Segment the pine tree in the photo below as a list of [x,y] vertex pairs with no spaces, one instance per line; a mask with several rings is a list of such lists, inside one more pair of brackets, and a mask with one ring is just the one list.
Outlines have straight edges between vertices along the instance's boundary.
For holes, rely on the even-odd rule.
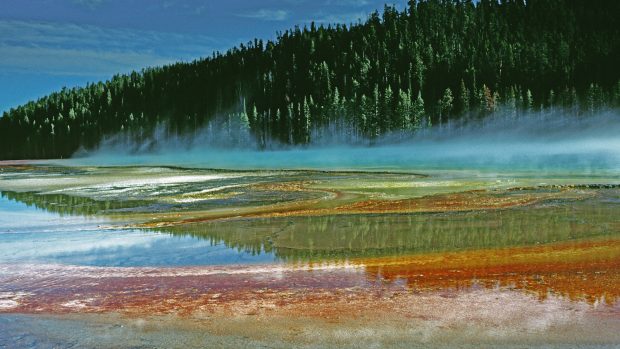
[[304,97],[303,106],[304,128],[304,133],[305,143],[310,143],[310,137],[311,127],[312,121],[309,102],[308,102],[306,97]]
[[242,131],[246,131],[250,129],[250,124],[249,119],[247,114],[244,109],[239,115],[239,120],[240,128]]
[[533,103],[534,105],[533,97],[532,93],[530,89],[527,89],[526,94],[525,103],[525,109],[528,111],[532,111],[533,109]]
[[381,131],[386,132],[396,128],[396,116],[392,111],[393,92],[390,86],[388,85],[385,90],[382,101],[381,106],[381,120],[383,121],[381,127]]
[[251,114],[248,120],[248,125],[257,124],[258,116],[258,110],[255,104],[254,103]]
[[452,92],[450,88],[446,88],[441,99],[440,99],[438,107],[439,107],[439,114],[440,126],[443,122],[443,118],[449,116],[449,115],[452,111],[453,107],[453,99]]
[[[412,112],[413,118],[412,116],[413,121],[412,125],[414,130],[419,130],[423,126],[421,121],[425,120],[425,110],[424,101],[421,95],[421,92],[418,92],[417,98],[413,104]],[[428,123],[430,128],[430,118]]]
[[370,122],[369,124],[370,128],[370,134],[372,138],[377,137],[381,134],[380,125],[380,117],[381,119],[380,110],[380,105],[381,105],[378,85],[375,85],[373,92],[372,105],[372,112]]
[[505,105],[507,113],[509,115],[514,118],[517,116],[517,104],[518,102],[516,96],[514,87],[511,86],[508,90],[506,97]]
[[404,130],[410,130],[414,128],[412,117],[414,117],[412,105],[411,100],[409,93],[403,90],[399,90],[398,97],[398,103],[396,113],[400,118],[400,125],[398,125],[399,129]]
[[587,93],[586,106],[588,111],[592,114],[601,108],[603,104],[603,93],[600,87],[595,83],[591,83],[588,89]]
[[457,112],[461,113],[466,112],[470,109],[470,94],[469,90],[465,85],[465,84],[462,78],[461,80],[459,90],[458,108]]

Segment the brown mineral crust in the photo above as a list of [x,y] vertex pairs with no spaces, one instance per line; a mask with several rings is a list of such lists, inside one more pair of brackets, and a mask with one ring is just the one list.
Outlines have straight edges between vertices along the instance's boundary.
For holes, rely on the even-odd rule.
[[620,282],[620,240],[553,244],[542,246],[450,253],[405,258],[385,258],[365,261],[366,271],[370,280],[382,279],[391,282],[404,279],[410,287],[425,289],[468,288],[474,283],[491,287],[502,286],[525,290],[536,293],[541,300],[551,292],[576,300],[586,300],[591,303],[604,299],[607,304],[615,304],[620,296],[620,288],[616,287]]
[[336,210],[351,212],[364,213],[407,212],[448,212],[478,210],[501,209],[513,207],[530,205],[545,200],[567,196],[573,198],[581,198],[587,196],[587,193],[573,193],[566,189],[548,193],[541,193],[534,191],[526,193],[508,194],[501,192],[479,190],[475,190],[459,193],[437,195],[427,196],[419,198],[399,200],[372,200],[360,201],[353,204],[339,207]]
[[495,210],[506,209],[530,205],[554,199],[583,199],[595,195],[593,191],[581,190],[574,190],[570,188],[558,188],[551,191],[539,192],[535,190],[520,192],[476,190],[447,194],[440,194],[409,199],[374,199],[360,200],[363,196],[355,194],[323,189],[311,190],[325,192],[330,196],[322,199],[295,201],[290,203],[264,206],[252,208],[244,212],[236,211],[232,213],[221,212],[215,213],[200,214],[196,217],[178,220],[160,221],[153,223],[144,223],[144,227],[155,227],[178,225],[242,218],[296,217],[303,216],[316,216],[354,214],[416,213],[460,212],[465,211]]
[[13,167],[18,168],[21,166],[27,166],[29,169],[35,162],[36,164],[37,160],[0,160],[0,168],[5,167]]
[[504,289],[535,295],[542,300],[552,294],[573,301],[583,301],[593,304],[601,301],[610,306],[616,305],[620,292],[617,286],[620,282],[620,240],[555,244],[542,246],[458,252],[401,257],[387,257],[362,259],[305,269],[293,266],[218,267],[162,268],[75,268],[59,266],[37,276],[35,268],[30,278],[0,274],[0,292],[19,292],[29,295],[18,300],[20,305],[0,311],[26,313],[120,312],[152,314],[174,313],[189,314],[198,311],[216,314],[255,314],[273,312],[303,311],[306,316],[332,317],[341,311],[335,305],[352,309],[368,307],[379,309],[389,307],[397,299],[421,293],[440,293],[440,298],[453,297],[475,288]]
[[[71,312],[104,311],[142,309],[148,312],[176,311],[213,303],[212,300],[217,300],[216,305],[225,307],[230,302],[260,299],[283,292],[291,294],[307,293],[322,289],[337,290],[360,286],[368,287],[362,274],[345,270],[321,271],[305,270],[286,272],[280,275],[266,274],[233,274],[193,275],[191,268],[181,275],[155,276],[133,276],[130,270],[123,277],[89,277],[66,275],[30,280],[11,280],[7,278],[3,282],[3,290],[24,290],[35,295],[22,301],[19,307],[10,310],[14,312]],[[62,305],[75,299],[88,300],[82,307],[68,307]]]

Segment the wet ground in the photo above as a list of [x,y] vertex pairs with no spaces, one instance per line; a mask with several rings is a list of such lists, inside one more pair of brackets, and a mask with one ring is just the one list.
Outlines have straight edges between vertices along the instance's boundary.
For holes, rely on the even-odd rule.
[[612,347],[620,345],[620,179],[612,174],[580,176],[573,173],[547,173],[482,171],[370,172],[348,171],[224,171],[162,167],[71,167],[23,163],[4,164],[0,169],[0,324],[0,347],[310,347],[475,347],[484,346],[525,347]]

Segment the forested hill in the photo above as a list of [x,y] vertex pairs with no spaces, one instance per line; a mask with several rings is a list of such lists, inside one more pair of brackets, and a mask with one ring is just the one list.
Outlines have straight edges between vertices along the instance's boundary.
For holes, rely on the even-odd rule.
[[402,13],[389,6],[357,25],[309,26],[279,33],[276,42],[257,40],[193,62],[146,69],[80,88],[62,90],[4,113],[0,121],[0,159],[68,157],[80,147],[93,148],[106,136],[124,132],[139,141],[150,134],[157,125],[166,125],[167,133],[179,136],[207,126],[232,139],[243,133],[251,133],[262,147],[272,142],[301,144],[330,137],[349,139],[360,137],[373,138],[393,131],[406,130],[412,133],[462,117],[478,117],[499,110],[516,114],[530,110],[566,107],[576,113],[587,113],[606,106],[617,107],[620,103],[620,0],[548,0],[462,1],[411,1]]

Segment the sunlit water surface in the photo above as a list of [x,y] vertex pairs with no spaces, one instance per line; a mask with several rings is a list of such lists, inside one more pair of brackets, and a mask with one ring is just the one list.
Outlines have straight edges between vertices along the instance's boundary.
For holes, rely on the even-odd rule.
[[[115,317],[100,309],[119,311],[132,307],[146,317],[158,308],[188,306],[196,311],[207,304],[229,306],[220,296],[249,291],[239,303],[251,307],[264,294],[301,303],[322,295],[329,298],[307,306],[329,311],[335,300],[329,295],[356,292],[360,295],[400,290],[404,309],[413,312],[390,328],[417,321],[412,327],[429,326],[431,332],[456,324],[466,325],[464,330],[455,330],[457,338],[471,330],[469,314],[478,310],[483,328],[501,309],[513,307],[514,319],[489,325],[492,339],[497,328],[512,328],[522,336],[522,327],[544,316],[554,316],[537,341],[547,341],[547,329],[559,324],[558,338],[573,330],[572,315],[579,308],[574,327],[584,330],[583,323],[601,327],[607,343],[617,337],[604,331],[616,325],[590,321],[589,314],[600,303],[604,311],[619,298],[612,285],[617,281],[618,241],[620,222],[620,177],[606,162],[604,171],[569,168],[538,172],[533,169],[510,171],[500,167],[419,171],[412,169],[391,173],[299,171],[222,171],[166,167],[99,167],[17,166],[0,172],[0,268],[4,267],[4,285],[0,284],[0,306],[9,311],[28,303],[45,309],[36,315],[0,314],[0,326],[10,330],[0,334],[0,347],[19,342],[19,347],[58,347],[68,343],[86,347],[152,347],[155,342],[179,347],[182,340],[197,335],[202,346],[209,347],[216,338],[201,330],[185,332],[177,318],[161,325],[152,319],[147,329],[142,322]],[[388,213],[355,211],[356,204],[367,202],[389,203],[401,200],[407,204]],[[421,300],[412,290],[427,290],[433,302],[417,307],[412,304]],[[229,337],[224,347],[257,346]],[[360,301],[343,309],[362,309],[375,304]],[[250,321],[251,327],[238,329],[239,335],[264,325]],[[416,202],[421,203],[422,211],[405,211]],[[286,320],[286,332],[297,315],[287,315]],[[308,214],[286,215],[302,207]],[[334,324],[335,331],[343,331],[345,324]],[[540,301],[544,295],[554,293],[550,301]],[[67,311],[81,315],[71,318],[62,314]],[[97,314],[79,317],[95,308]],[[226,316],[205,323],[220,323]],[[45,311],[61,316],[44,317]],[[268,314],[264,319],[273,326]]]
[[187,235],[179,236],[138,229],[109,229],[107,219],[89,216],[61,215],[43,210],[1,197],[0,202],[0,263],[56,263],[72,265],[101,266],[169,266],[198,265],[249,264],[273,262],[275,258],[270,252],[254,253],[239,249],[229,248],[222,242],[208,241]]

